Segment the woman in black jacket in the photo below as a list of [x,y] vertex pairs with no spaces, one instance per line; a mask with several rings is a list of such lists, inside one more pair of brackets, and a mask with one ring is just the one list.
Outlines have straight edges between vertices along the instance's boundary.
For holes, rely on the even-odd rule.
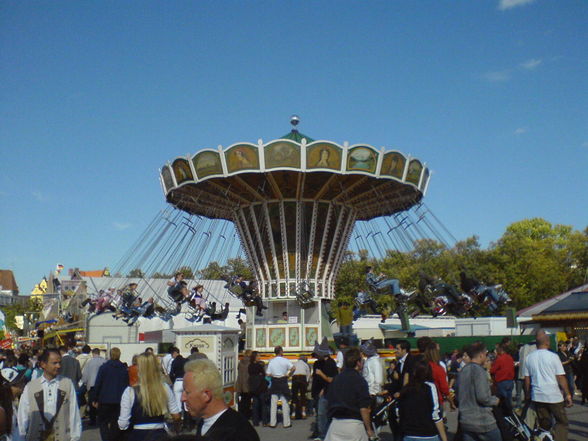
[[431,367],[426,361],[418,361],[415,367],[414,373],[409,382],[400,392],[398,400],[400,422],[400,426],[403,437],[403,441],[412,441],[417,439],[421,441],[447,441],[447,437],[440,410],[437,390],[433,382]]
[[259,426],[260,420],[264,426],[269,425],[269,408],[266,404],[268,400],[268,383],[265,378],[265,366],[264,362],[258,359],[258,351],[252,351],[250,358],[250,362],[248,367],[249,379],[249,389],[253,400],[252,417],[253,426]]

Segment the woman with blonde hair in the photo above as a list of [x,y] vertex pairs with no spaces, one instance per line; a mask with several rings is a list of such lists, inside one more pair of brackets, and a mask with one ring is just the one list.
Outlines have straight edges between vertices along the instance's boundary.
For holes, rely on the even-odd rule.
[[154,354],[140,354],[137,361],[138,371],[138,385],[130,386],[124,391],[121,402],[121,410],[118,423],[121,430],[126,430],[132,426],[128,441],[154,440],[166,434],[165,425],[165,417],[170,414],[175,421],[179,421],[180,415],[180,408],[170,387],[163,382],[158,361]]

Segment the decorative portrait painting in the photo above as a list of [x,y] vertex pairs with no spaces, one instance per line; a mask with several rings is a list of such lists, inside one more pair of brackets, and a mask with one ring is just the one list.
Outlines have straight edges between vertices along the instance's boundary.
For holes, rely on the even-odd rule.
[[280,141],[271,144],[265,147],[265,164],[266,168],[287,167],[300,168],[300,148],[297,144]]
[[382,175],[391,176],[400,179],[402,179],[403,174],[406,163],[406,158],[402,154],[395,152],[385,153],[383,160],[380,174]]
[[225,152],[228,173],[230,173],[242,170],[259,169],[259,153],[257,147],[252,145],[242,144],[231,148]]
[[322,168],[339,170],[341,167],[342,150],[340,147],[326,143],[320,143],[309,146],[307,150],[307,156],[306,160],[307,164],[307,169]]
[[355,147],[349,150],[348,159],[347,170],[351,171],[352,170],[362,171],[374,173],[375,171],[377,160],[377,154],[371,148],[365,147]]
[[406,181],[418,186],[419,181],[422,169],[422,165],[419,160],[414,159],[410,161],[407,174]]
[[161,175],[162,175],[163,182],[166,192],[170,190],[174,185],[173,181],[169,167],[165,166],[166,167],[163,167]]
[[189,180],[193,180],[193,175],[187,160],[183,159],[176,159],[173,164],[173,168],[177,183],[180,184],[184,182]]
[[222,169],[219,152],[211,151],[205,151],[199,153],[193,158],[193,162],[198,178],[203,178],[207,176],[218,174],[222,174]]

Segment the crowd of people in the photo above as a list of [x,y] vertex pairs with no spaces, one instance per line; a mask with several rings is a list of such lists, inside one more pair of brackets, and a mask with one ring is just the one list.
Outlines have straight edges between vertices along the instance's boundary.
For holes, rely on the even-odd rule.
[[[82,433],[82,419],[88,427],[98,425],[102,441],[143,441],[192,440],[229,441],[238,439],[246,441],[260,441],[257,433],[242,415],[227,406],[223,394],[223,381],[218,367],[194,346],[188,358],[182,357],[178,348],[172,347],[161,360],[150,347],[143,353],[135,355],[130,367],[121,361],[121,350],[115,347],[111,348],[107,360],[98,348],[93,349],[86,345],[78,355],[73,347],[51,348],[29,354],[9,350],[0,352],[0,439],[15,441],[79,441]],[[191,430],[191,437],[169,435]]]
[[[567,440],[567,421],[565,408],[571,406],[574,387],[582,393],[582,405],[588,397],[588,354],[577,339],[559,343],[557,354],[549,350],[550,340],[545,332],[539,331],[534,342],[517,346],[507,337],[491,349],[483,343],[477,342],[442,356],[438,344],[429,337],[418,338],[416,352],[407,340],[401,340],[395,345],[396,357],[387,366],[370,340],[358,347],[350,347],[346,336],[339,339],[336,357],[326,340],[315,346],[312,356],[315,360],[311,367],[303,354],[294,362],[284,358],[282,347],[275,347],[275,355],[267,364],[260,360],[257,352],[246,352],[239,364],[237,386],[239,411],[256,426],[277,427],[279,402],[281,406],[283,428],[291,428],[291,419],[314,417],[312,439],[316,441],[363,440],[375,439],[378,425],[389,424],[395,440],[414,441],[447,441],[446,412],[458,411],[458,431],[454,439],[469,441],[488,441],[510,440],[517,428],[509,424],[509,416],[533,413],[536,417],[538,431],[552,431],[555,441]],[[389,415],[389,421],[378,421],[378,415]]]
[[87,426],[98,426],[102,441],[132,440],[167,440],[170,432],[196,432],[192,439],[229,440],[259,440],[255,426],[291,428],[293,419],[313,418],[311,438],[317,441],[374,440],[380,427],[388,423],[396,441],[447,441],[446,413],[458,410],[458,430],[455,439],[467,441],[508,441],[513,415],[535,414],[539,430],[551,431],[554,441],[566,441],[568,428],[566,408],[572,406],[574,394],[581,395],[581,405],[588,399],[588,352],[578,339],[558,342],[558,352],[550,351],[551,337],[540,329],[533,342],[517,346],[507,337],[491,349],[479,341],[442,356],[438,344],[427,336],[417,339],[417,348],[412,348],[408,340],[399,340],[395,346],[396,358],[388,362],[381,358],[372,340],[353,348],[345,335],[338,340],[337,349],[333,351],[326,339],[314,346],[312,365],[304,354],[294,361],[285,357],[280,346],[266,365],[257,352],[246,351],[238,363],[236,385],[238,413],[228,408],[223,398],[221,377],[218,368],[193,346],[189,357],[183,357],[178,348],[173,346],[160,360],[151,348],[134,356],[130,367],[122,362],[120,349],[112,347],[106,359],[98,348],[83,347],[79,355],[73,347],[39,350],[0,350],[0,435],[12,440],[36,440],[76,441],[80,439],[83,418]]

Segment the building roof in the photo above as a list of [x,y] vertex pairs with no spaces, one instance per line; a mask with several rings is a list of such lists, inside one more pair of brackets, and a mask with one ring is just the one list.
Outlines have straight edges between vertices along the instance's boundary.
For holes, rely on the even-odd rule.
[[81,270],[77,273],[82,277],[102,277],[104,276],[105,270],[85,271],[81,271]]
[[564,299],[556,303],[542,311],[542,314],[562,313],[569,312],[577,313],[584,312],[588,312],[588,290],[583,292],[574,292],[568,296]]
[[10,270],[0,270],[0,285],[2,290],[11,291],[17,294],[19,290],[13,272]]
[[526,308],[522,309],[517,312],[517,315],[521,317],[531,317],[542,313],[548,308],[560,302],[576,292],[584,292],[588,291],[588,284],[585,284],[578,287],[537,303]]

